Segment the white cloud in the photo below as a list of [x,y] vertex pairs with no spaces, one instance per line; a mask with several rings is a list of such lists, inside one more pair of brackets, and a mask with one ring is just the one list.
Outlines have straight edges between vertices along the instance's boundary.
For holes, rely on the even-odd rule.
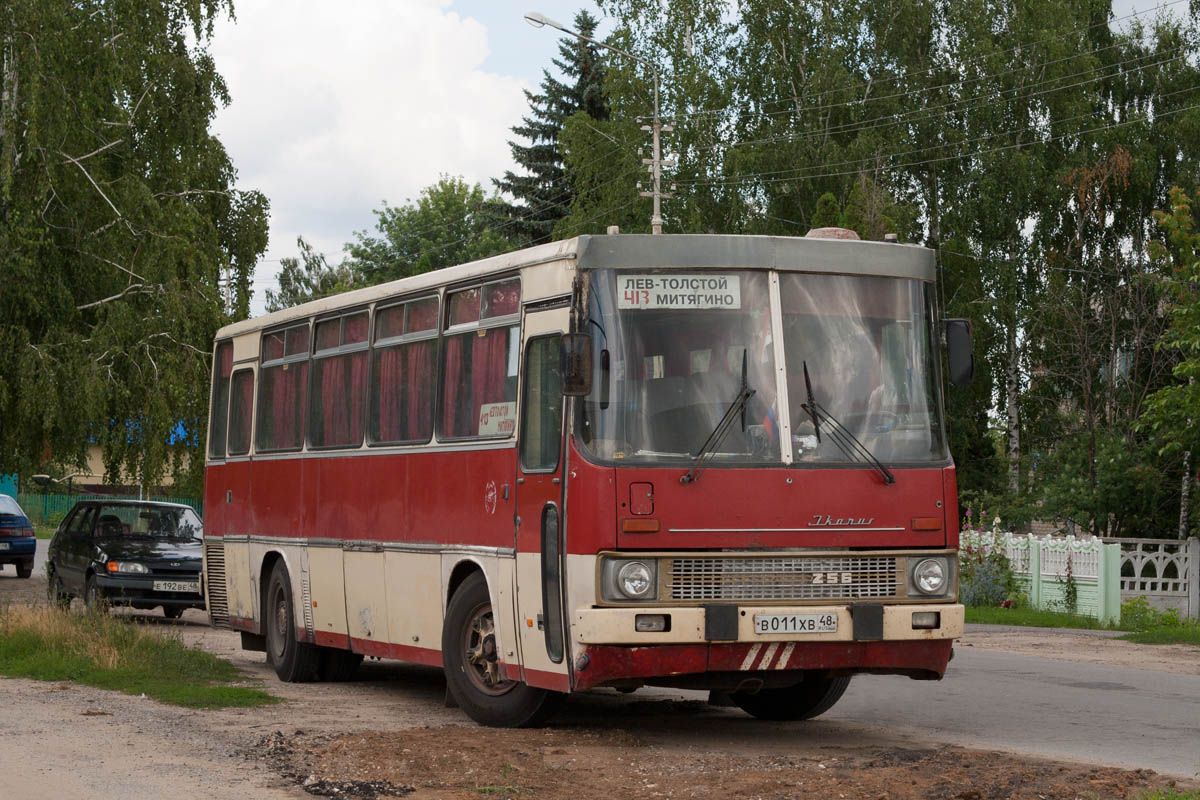
[[338,3],[315,0],[255,0],[237,5],[238,21],[218,24],[210,49],[228,84],[233,104],[219,114],[214,126],[239,172],[238,186],[262,190],[272,202],[270,249],[258,270],[253,308],[261,312],[265,287],[272,286],[278,258],[294,254],[298,234],[325,252],[337,254],[354,231],[373,227],[373,211],[385,200],[400,205],[446,172],[490,187],[489,179],[512,167],[508,131],[527,109],[523,80],[486,71],[481,66],[489,53],[488,32],[481,23],[448,10],[448,3],[434,0],[360,0]]

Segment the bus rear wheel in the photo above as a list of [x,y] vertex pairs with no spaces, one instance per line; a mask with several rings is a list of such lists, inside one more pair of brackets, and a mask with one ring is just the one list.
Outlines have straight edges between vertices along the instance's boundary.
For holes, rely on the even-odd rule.
[[759,719],[774,721],[790,721],[811,719],[827,711],[842,697],[850,681],[850,677],[835,677],[818,673],[809,673],[803,681],[791,687],[772,689],[763,689],[755,693],[735,692],[730,694],[730,699],[747,713]]
[[493,614],[486,581],[482,573],[476,572],[466,579],[451,598],[448,605],[442,639],[443,661],[448,687],[454,699],[469,717],[480,724],[495,727],[526,727],[538,724],[550,710],[552,693],[503,677]]
[[269,582],[264,606],[267,660],[281,680],[287,682],[308,682],[319,678],[320,654],[315,646],[298,641],[296,634],[293,598],[288,570],[283,562],[279,561],[274,565]]

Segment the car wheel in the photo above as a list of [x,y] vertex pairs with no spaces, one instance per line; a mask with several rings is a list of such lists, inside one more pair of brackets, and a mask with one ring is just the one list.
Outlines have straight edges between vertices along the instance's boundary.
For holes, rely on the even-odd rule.
[[168,619],[177,619],[181,616],[185,609],[183,607],[165,606],[163,608],[164,617]]
[[72,597],[66,590],[59,575],[52,568],[50,571],[47,590],[49,602],[55,607],[65,610],[69,608]]
[[834,677],[818,673],[806,675],[805,679],[795,686],[776,689],[763,689],[755,693],[735,692],[730,694],[730,699],[747,713],[759,719],[775,721],[788,721],[809,719],[818,716],[831,708],[843,695],[850,681],[850,677]]
[[108,602],[101,592],[97,581],[94,575],[89,575],[86,582],[84,599],[86,610],[90,612],[104,614],[108,612]]
[[18,577],[21,578],[27,579],[31,577],[33,572],[33,559],[17,563],[16,568]]
[[286,682],[307,682],[319,679],[320,663],[320,652],[312,645],[298,641],[296,635],[290,578],[286,567],[281,560],[273,568],[267,591],[267,601],[264,605],[267,659],[280,679]]
[[363,655],[346,650],[336,648],[322,647],[321,652],[320,678],[325,681],[338,682],[351,680],[363,660]]
[[477,723],[495,727],[526,727],[538,724],[549,711],[554,697],[551,693],[502,676],[493,614],[486,582],[482,573],[476,572],[466,579],[451,598],[447,610],[442,640],[442,654],[448,688],[459,706]]

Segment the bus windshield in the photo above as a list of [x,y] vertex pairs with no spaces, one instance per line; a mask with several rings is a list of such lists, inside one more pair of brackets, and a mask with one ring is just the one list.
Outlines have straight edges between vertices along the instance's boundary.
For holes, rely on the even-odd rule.
[[[932,284],[908,279],[793,273],[779,275],[778,327],[773,319],[769,273],[749,270],[697,271],[650,269],[590,272],[587,327],[593,341],[593,387],[576,414],[577,437],[588,456],[607,463],[682,464],[695,457],[744,387],[753,393],[724,437],[706,448],[711,465],[777,466],[787,459],[798,465],[862,463],[865,457],[850,444],[856,440],[878,460],[891,464],[942,462],[948,459],[942,429],[935,342]],[[782,330],[783,370],[777,369],[774,330]],[[780,393],[786,393],[787,426],[781,416]],[[817,419],[808,411],[810,385]]]

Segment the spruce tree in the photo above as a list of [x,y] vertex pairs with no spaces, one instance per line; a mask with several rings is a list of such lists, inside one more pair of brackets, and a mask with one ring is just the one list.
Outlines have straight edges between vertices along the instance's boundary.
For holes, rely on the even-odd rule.
[[[564,37],[559,44],[560,57],[552,60],[565,79],[557,80],[545,69],[540,94],[525,92],[530,105],[530,114],[511,130],[530,143],[509,142],[515,160],[526,173],[519,175],[507,170],[502,179],[492,179],[495,186],[502,192],[514,198],[514,202],[500,201],[493,206],[503,225],[502,233],[522,246],[549,241],[554,224],[568,213],[573,195],[570,181],[564,170],[558,140],[564,121],[581,110],[596,120],[608,119],[608,106],[603,94],[604,68],[597,47],[572,37]],[[585,10],[580,10],[574,18],[574,29],[591,39],[599,22]]]

